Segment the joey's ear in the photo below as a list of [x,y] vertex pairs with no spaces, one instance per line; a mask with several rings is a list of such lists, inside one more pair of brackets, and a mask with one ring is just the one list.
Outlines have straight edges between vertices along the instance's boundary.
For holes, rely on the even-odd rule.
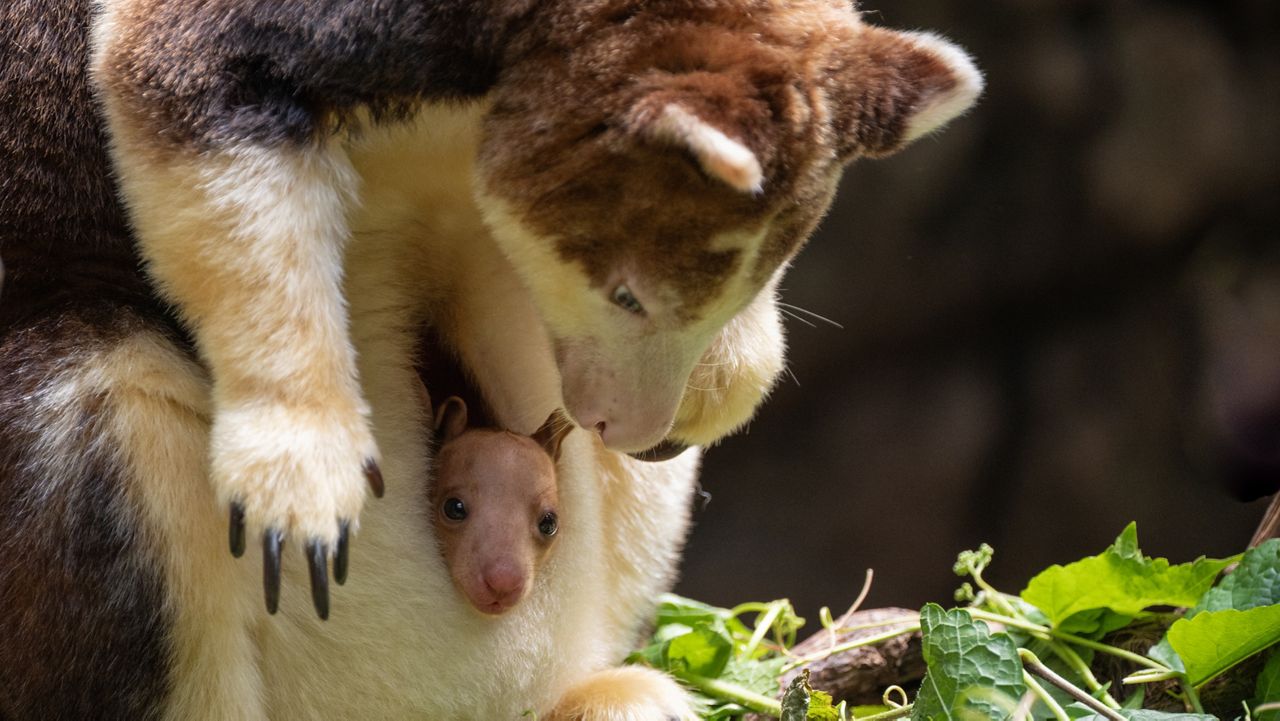
[[741,192],[754,193],[761,191],[763,176],[761,164],[754,152],[743,143],[731,137],[720,129],[702,119],[678,103],[670,102],[655,108],[642,107],[633,112],[629,123],[638,134],[650,141],[676,147],[690,153],[697,161],[704,172]]
[[444,401],[436,413],[434,426],[436,431],[438,440],[443,443],[451,440],[462,434],[467,428],[468,417],[467,408],[464,401],[456,396],[451,396]]
[[858,30],[852,45],[838,49],[829,70],[828,100],[841,160],[850,160],[856,155],[882,156],[895,152],[916,139],[941,127],[970,108],[982,92],[984,80],[966,52],[945,39],[929,33],[896,31],[863,24]]
[[561,444],[569,432],[573,430],[574,425],[563,412],[558,409],[550,414],[544,423],[532,436],[553,460],[559,460]]

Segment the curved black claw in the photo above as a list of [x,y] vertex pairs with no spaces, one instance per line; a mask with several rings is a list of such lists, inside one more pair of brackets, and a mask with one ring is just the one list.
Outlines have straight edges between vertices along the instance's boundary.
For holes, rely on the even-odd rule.
[[327,560],[328,556],[328,545],[322,542],[312,540],[307,543],[306,549],[309,567],[313,603],[317,613],[321,620],[327,620],[329,613],[329,593]]
[[232,555],[238,558],[242,556],[245,550],[245,530],[244,507],[239,503],[232,502],[230,506],[229,519],[229,545]]
[[347,578],[349,555],[349,521],[343,520],[339,525],[340,531],[333,563],[333,579],[339,585],[345,584]]
[[281,577],[281,551],[283,543],[283,533],[277,529],[268,529],[263,536],[263,577],[266,606],[269,614],[275,614],[278,609]]
[[363,470],[370,487],[373,493],[376,498],[382,498],[384,494],[385,490],[382,474],[378,465],[372,458],[365,460]]

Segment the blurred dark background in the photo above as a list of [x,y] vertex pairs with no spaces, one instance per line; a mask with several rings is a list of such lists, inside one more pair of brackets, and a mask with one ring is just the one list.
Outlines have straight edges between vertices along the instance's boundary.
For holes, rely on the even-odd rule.
[[858,162],[848,171],[835,207],[785,279],[783,301],[839,322],[839,329],[799,312],[788,322],[790,372],[748,430],[707,454],[702,485],[714,497],[696,516],[678,591],[720,605],[790,596],[814,629],[819,605],[841,610],[856,596],[868,567],[877,573],[867,607],[948,601],[959,580],[950,571],[956,553],[986,540],[997,548],[990,580],[1013,593],[1039,568],[1100,551],[1133,519],[1145,552],[1178,561],[1242,551],[1280,479],[1280,47],[1280,5],[1272,0],[1165,2],[1126,0],[878,0],[861,4],[871,23],[936,30],[971,50],[989,81],[980,106],[946,130],[887,160]]

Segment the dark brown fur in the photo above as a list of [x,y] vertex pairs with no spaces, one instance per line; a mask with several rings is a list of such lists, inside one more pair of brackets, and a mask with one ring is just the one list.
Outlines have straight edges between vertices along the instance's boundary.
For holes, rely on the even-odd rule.
[[526,3],[456,0],[425,2],[418,0],[285,2],[273,0],[141,0],[122,18],[118,48],[102,71],[101,82],[117,92],[127,116],[158,138],[184,148],[200,150],[247,141],[262,146],[315,141],[333,130],[361,107],[385,117],[399,117],[424,99],[443,100],[475,97],[487,91],[498,74],[498,45]]
[[139,303],[152,302],[134,256],[126,222],[112,185],[102,129],[96,120],[84,63],[87,56],[88,0],[14,0],[0,4],[0,27],[5,28],[5,48],[0,54],[0,254],[4,259],[6,275],[0,310],[8,318],[44,313],[105,293]]
[[[55,373],[73,371],[90,353],[150,324],[122,310],[112,309],[51,317],[0,339],[0,559],[0,717],[10,719],[144,719],[156,717],[167,691],[168,647],[164,636],[168,623],[159,571],[149,563],[150,553],[139,535],[142,523],[123,492],[123,473],[114,460],[114,450],[104,443],[104,396],[80,396],[70,407],[71,418],[42,414],[33,401],[59,381]],[[40,429],[69,422],[72,430],[56,449],[41,444]]]
[[[88,1],[23,0],[0,4],[0,27],[6,28],[5,49],[0,55],[0,251],[6,267],[0,304],[0,719],[142,719],[156,717],[167,690],[167,622],[160,579],[137,532],[141,525],[124,494],[124,479],[103,439],[102,397],[82,397],[69,411],[74,417],[41,416],[32,398],[57,380],[55,374],[76,367],[92,349],[105,347],[145,325],[175,332],[145,284],[110,177],[104,142],[86,78]],[[62,448],[75,448],[72,458],[49,457],[53,450],[40,445],[37,429],[56,424],[75,429]],[[51,469],[62,469],[63,477],[50,477]]]
[[439,330],[432,328],[424,328],[422,333],[417,362],[418,375],[424,387],[429,390],[430,408],[433,415],[438,412],[442,403],[451,396],[459,397],[466,406],[470,425],[477,427],[491,427],[495,425],[490,405],[475,382],[471,374],[463,365],[457,353]]

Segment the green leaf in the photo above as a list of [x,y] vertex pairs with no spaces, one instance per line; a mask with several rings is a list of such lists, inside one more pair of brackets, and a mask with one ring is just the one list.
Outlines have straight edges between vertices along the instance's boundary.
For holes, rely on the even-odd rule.
[[1016,702],[1026,691],[1022,675],[1022,667],[1014,641],[1005,633],[992,634],[986,625],[976,621],[964,610],[945,611],[937,604],[928,604],[921,610],[922,652],[928,669],[910,717],[917,721],[937,721],[941,719],[961,719],[963,714],[976,711],[987,718],[1002,719],[1008,716],[1004,710],[984,699],[970,698],[970,691],[979,688],[989,689]]
[[733,683],[765,696],[776,697],[779,687],[779,677],[788,659],[781,657],[777,657],[761,660],[744,659],[734,656],[729,662],[720,676],[722,680]]
[[[1280,702],[1280,653],[1273,655],[1266,663],[1256,682],[1255,697],[1253,707],[1268,703]],[[1280,721],[1280,710],[1276,711],[1265,711],[1252,717],[1254,721]]]
[[817,690],[812,690],[811,696],[806,719],[809,721],[839,721],[839,712],[833,704],[831,696],[823,691]]
[[699,622],[706,623],[713,623],[715,619],[724,617],[728,615],[727,610],[711,606],[704,603],[671,594],[664,594],[657,609],[657,626],[661,627],[670,624],[676,623],[691,627]]
[[1200,612],[1229,609],[1245,610],[1262,606],[1280,604],[1280,539],[1271,539],[1245,553],[1236,569],[1228,575],[1214,588],[1205,593],[1197,605],[1188,612],[1187,617],[1191,617]]
[[[1262,606],[1280,604],[1280,539],[1272,539],[1244,553],[1235,571],[1226,576],[1217,586],[1205,592],[1197,604],[1188,610],[1183,618],[1190,619],[1202,612],[1231,609],[1246,610]],[[1150,649],[1147,655],[1177,671],[1186,672],[1183,661],[1173,649],[1166,637]]]
[[1135,618],[1131,615],[1125,615],[1117,613],[1107,608],[1099,608],[1073,614],[1056,627],[1061,631],[1091,639],[1098,639],[1110,632],[1124,627],[1130,624]]
[[667,662],[666,668],[676,673],[687,673],[710,678],[718,678],[727,665],[732,652],[732,641],[704,624],[700,624],[690,632],[671,639],[667,644],[666,654]]
[[726,721],[729,719],[740,718],[746,714],[751,713],[749,709],[735,704],[726,704],[701,713],[700,712],[699,717],[702,721]]
[[1110,549],[1114,553],[1123,559],[1140,561],[1144,558],[1140,550],[1137,538],[1136,526],[1136,522],[1130,522],[1122,532]]
[[1208,590],[1219,573],[1235,559],[1207,559],[1203,557],[1191,563],[1172,566],[1163,558],[1146,558],[1138,549],[1135,524],[1130,524],[1111,547],[1102,553],[1065,566],[1055,565],[1035,576],[1021,594],[1023,599],[1040,609],[1054,626],[1059,627],[1077,613],[1105,609],[1122,616],[1136,616],[1148,607],[1157,605],[1192,606]]
[[1143,708],[1146,694],[1146,686],[1139,685],[1122,703],[1122,708],[1130,710],[1139,709]]
[[1193,686],[1198,686],[1222,673],[1247,658],[1280,641],[1280,604],[1243,610],[1228,609],[1219,611],[1205,611],[1192,618],[1179,619],[1169,629],[1167,639],[1184,663],[1187,676]]
[[1170,645],[1167,636],[1163,638],[1147,652],[1147,656],[1167,666],[1171,669],[1180,672],[1185,673],[1186,670],[1182,660]]
[[[1133,710],[1123,709],[1117,712],[1131,721],[1219,721],[1215,716],[1191,713],[1173,713],[1150,710]],[[1075,703],[1065,708],[1070,718],[1079,721],[1106,721],[1106,717],[1100,715],[1088,707],[1078,703]]]

